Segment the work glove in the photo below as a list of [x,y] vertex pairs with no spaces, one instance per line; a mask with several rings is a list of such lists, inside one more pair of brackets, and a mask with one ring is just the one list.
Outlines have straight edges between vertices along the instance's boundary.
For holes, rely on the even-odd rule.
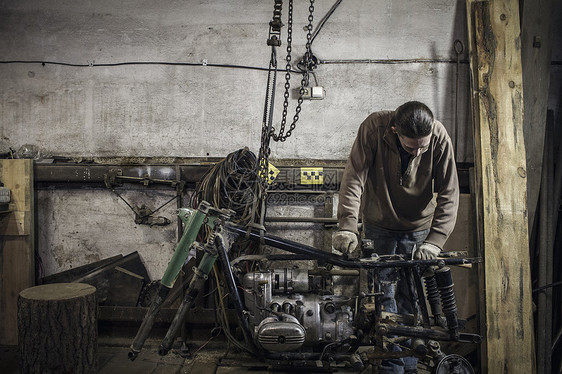
[[416,248],[414,252],[414,256],[413,256],[415,260],[425,260],[434,259],[438,257],[441,251],[441,248],[433,244],[425,242],[424,242]]
[[333,241],[333,248],[343,253],[349,253],[354,251],[357,246],[358,242],[357,235],[353,232],[344,230],[336,232],[334,236]]

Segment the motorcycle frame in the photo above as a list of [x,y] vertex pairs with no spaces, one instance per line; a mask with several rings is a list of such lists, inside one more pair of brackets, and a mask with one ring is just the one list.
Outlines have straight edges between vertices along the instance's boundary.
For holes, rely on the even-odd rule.
[[[293,254],[304,260],[316,260],[319,265],[331,264],[345,268],[370,270],[377,273],[377,269],[393,267],[403,271],[414,293],[410,296],[415,303],[417,312],[421,314],[421,325],[412,326],[386,323],[378,299],[379,293],[362,295],[361,297],[375,297],[375,316],[374,327],[375,335],[374,352],[369,356],[369,360],[380,363],[381,359],[410,356],[422,356],[429,353],[434,357],[444,357],[436,341],[455,341],[479,344],[481,339],[479,335],[454,331],[439,331],[432,329],[421,277],[423,270],[429,267],[442,268],[449,265],[469,266],[481,262],[481,258],[442,258],[427,260],[404,259],[399,256],[375,256],[368,259],[356,259],[320,250],[307,245],[236,225],[230,221],[235,212],[229,210],[212,208],[209,203],[202,201],[197,210],[186,208],[179,209],[178,213],[185,226],[184,232],[175,250],[143,321],[131,345],[128,356],[130,360],[136,359],[151,330],[162,304],[173,285],[192,247],[204,252],[203,257],[198,266],[193,268],[194,274],[173,320],[158,350],[160,356],[168,353],[187,314],[199,292],[203,287],[213,266],[218,258],[224,272],[229,294],[235,308],[238,321],[243,333],[247,350],[253,354],[269,358],[254,345],[248,321],[245,316],[246,311],[238,291],[228,254],[233,240],[241,236],[253,242],[277,248]],[[418,350],[419,346],[399,352],[387,352],[383,346],[383,341],[390,336],[429,340],[429,350]],[[197,234],[205,224],[212,230],[204,245],[195,241]],[[299,359],[321,359],[325,352],[320,355],[289,353],[286,357],[293,356]],[[358,361],[356,357],[345,356],[353,362]],[[277,355],[270,354],[269,359],[275,360]],[[414,320],[419,321],[418,316],[414,316]],[[359,313],[356,307],[355,314]]]

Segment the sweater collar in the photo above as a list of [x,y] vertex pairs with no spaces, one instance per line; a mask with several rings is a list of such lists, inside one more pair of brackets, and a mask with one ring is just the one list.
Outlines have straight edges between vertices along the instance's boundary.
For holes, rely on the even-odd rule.
[[399,153],[399,151],[397,143],[397,135],[393,132],[391,128],[394,115],[392,115],[389,120],[386,126],[386,128],[383,137],[384,141],[389,145],[392,150],[398,153]]

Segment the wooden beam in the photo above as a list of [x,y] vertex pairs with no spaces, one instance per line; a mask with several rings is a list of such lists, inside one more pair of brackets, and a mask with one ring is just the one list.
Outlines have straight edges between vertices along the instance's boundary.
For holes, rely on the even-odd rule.
[[13,345],[18,344],[17,327],[17,299],[19,292],[34,285],[35,276],[34,255],[34,219],[33,160],[25,159],[18,160],[0,160],[0,179],[11,192],[11,211],[0,216],[0,344]]
[[467,8],[471,78],[476,178],[478,238],[479,249],[484,259],[481,284],[485,286],[484,305],[482,312],[482,333],[485,337],[481,361],[484,373],[535,373],[534,334],[533,327],[531,281],[528,240],[528,222],[526,200],[526,160],[523,133],[523,102],[519,8],[518,0],[504,0],[484,1],[466,0]]

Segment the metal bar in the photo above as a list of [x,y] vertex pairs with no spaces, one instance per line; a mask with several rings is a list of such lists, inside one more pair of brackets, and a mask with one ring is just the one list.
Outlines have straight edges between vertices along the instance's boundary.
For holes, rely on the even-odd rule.
[[337,224],[338,222],[337,218],[314,217],[266,217],[266,222],[278,222],[301,223],[318,223]]
[[209,169],[211,165],[179,165],[180,175],[177,175],[177,165],[102,165],[56,164],[36,164],[34,165],[35,183],[104,183],[106,174],[113,170],[118,169],[122,171],[122,176],[125,178],[129,177],[142,178],[148,177],[157,180],[184,181],[188,183],[197,183]]
[[457,335],[449,332],[434,330],[427,328],[397,325],[383,324],[381,323],[376,326],[378,332],[383,335],[394,336],[392,335],[415,337],[444,341],[457,341],[467,343],[479,344],[482,338],[478,335],[469,333],[461,333]]
[[170,349],[180,328],[184,321],[186,316],[199,292],[203,287],[206,281],[208,275],[217,259],[217,255],[205,252],[192,278],[185,295],[167,332],[159,347],[158,351],[159,355],[166,355]]
[[[481,262],[480,258],[454,258],[427,260],[390,260],[380,261],[375,259],[370,261],[366,260],[353,259],[327,252],[296,242],[280,238],[266,233],[263,237],[264,244],[284,250],[293,253],[313,257],[320,261],[324,261],[339,266],[357,269],[362,268],[367,269],[371,268],[390,267],[409,267],[415,265],[438,265],[442,264],[455,265],[467,264]],[[224,227],[231,232],[240,235],[248,235],[250,240],[260,243],[260,234],[232,224],[229,224]]]
[[237,287],[228,256],[224,241],[221,235],[216,235],[214,240],[220,262],[223,269],[223,273],[228,287],[231,300],[233,303],[238,317],[238,321],[242,330],[246,344],[253,350],[253,341],[248,321],[244,314],[244,306]]
[[193,244],[206,216],[206,214],[200,210],[195,211],[195,213],[187,209],[180,209],[179,214],[182,219],[185,223],[186,227],[185,231],[176,247],[174,254],[168,265],[160,283],[170,288],[171,288],[187,258],[192,244]]
[[[165,181],[182,181],[189,184],[193,184],[199,182],[214,163],[181,165],[176,164],[134,165],[100,164],[94,164],[56,163],[50,164],[34,163],[34,182],[49,184],[91,184],[98,183],[103,184],[105,180],[105,175],[117,169],[121,171],[123,177],[143,178]],[[324,168],[324,185],[312,185],[316,190],[304,189],[307,187],[300,184],[300,166],[292,166],[280,167],[280,172],[271,187],[271,191],[290,193],[319,193],[326,190],[338,190],[343,174],[343,167],[329,167],[317,165]],[[461,192],[469,192],[468,168],[474,165],[470,163],[457,163],[457,170]],[[289,188],[295,186],[301,190],[296,190]]]
[[171,288],[166,287],[159,283],[158,291],[152,299],[152,303],[147,311],[145,316],[130,347],[128,358],[132,361],[134,361],[140,352],[153,326],[160,311],[161,307]]
[[427,306],[427,301],[423,287],[420,275],[420,269],[416,266],[411,269],[411,281],[413,281],[415,289],[417,293],[417,298],[422,317],[423,322],[426,327],[430,325],[430,321]]

